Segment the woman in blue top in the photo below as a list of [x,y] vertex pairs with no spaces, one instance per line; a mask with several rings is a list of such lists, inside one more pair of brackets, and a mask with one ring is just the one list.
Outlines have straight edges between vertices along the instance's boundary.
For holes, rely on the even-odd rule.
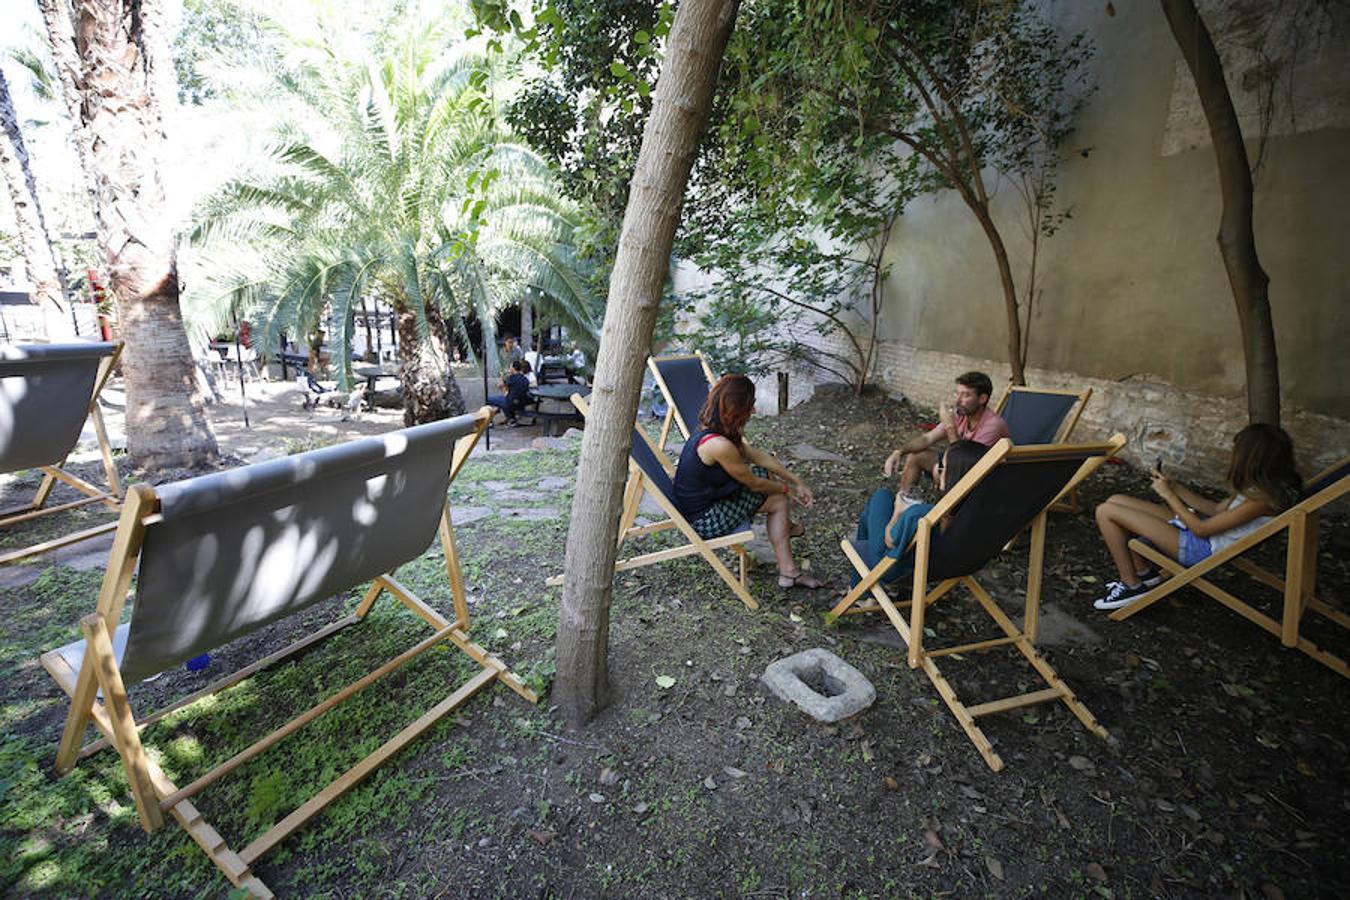
[[[919,521],[933,508],[933,504],[911,500],[902,493],[896,493],[887,488],[879,488],[870,498],[859,517],[855,541],[867,566],[872,569],[887,554],[901,561],[884,575],[883,581],[893,582],[912,573],[913,559],[908,547],[918,528]],[[950,444],[935,468],[939,490],[944,493],[958,482],[982,458],[989,448],[985,445],[972,440],[959,440]],[[857,584],[862,578],[855,573],[852,583]]]
[[810,508],[814,496],[807,485],[767,452],[744,443],[742,432],[754,409],[754,384],[744,375],[726,375],[713,386],[700,412],[699,429],[685,444],[674,479],[672,500],[696,532],[706,540],[734,532],[759,511],[766,513],[768,538],[777,558],[780,587],[823,588],[824,583],[800,570],[792,556],[789,539],[802,531],[788,518],[792,500]]

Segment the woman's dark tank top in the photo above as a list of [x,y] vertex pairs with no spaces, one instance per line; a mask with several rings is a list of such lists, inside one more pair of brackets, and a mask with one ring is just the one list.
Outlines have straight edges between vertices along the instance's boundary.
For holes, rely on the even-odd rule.
[[707,465],[698,456],[697,449],[702,439],[716,433],[700,429],[685,443],[675,474],[672,499],[686,519],[692,521],[718,501],[735,494],[742,485],[737,481],[719,464]]

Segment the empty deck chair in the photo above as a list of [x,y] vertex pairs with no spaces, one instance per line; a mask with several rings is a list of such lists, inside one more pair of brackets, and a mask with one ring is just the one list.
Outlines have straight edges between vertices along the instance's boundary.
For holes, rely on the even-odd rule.
[[[677,529],[686,540],[682,545],[615,561],[615,573],[696,554],[701,555],[749,609],[758,609],[758,604],[747,590],[746,583],[749,561],[745,545],[754,537],[748,522],[743,530],[706,541],[697,534],[673,502],[673,468],[665,455],[640,428],[635,427],[619,531],[619,546],[641,536],[671,529]],[[649,494],[666,514],[667,519],[646,526],[636,526],[635,522],[643,497]],[[717,556],[715,550],[730,547],[738,556],[739,576],[733,575]],[[589,414],[589,403],[577,393],[570,399],[583,416]],[[563,575],[548,578],[546,585],[555,586],[563,584]]]
[[[35,468],[41,470],[43,478],[32,501],[26,505],[0,512],[0,528],[96,503],[118,510],[122,493],[98,399],[123,349],[121,343],[73,343],[65,344],[0,346],[0,474]],[[93,421],[108,485],[106,490],[64,470],[65,461],[77,444],[86,419]],[[0,565],[107,533],[118,527],[114,521],[1,554]],[[87,496],[74,501],[46,506],[58,481]]]
[[[862,579],[830,612],[835,617],[861,611],[883,610],[907,646],[909,667],[922,668],[992,770],[1000,771],[1004,764],[975,720],[982,716],[1051,700],[1062,701],[1092,733],[1104,738],[1108,734],[1035,648],[1045,549],[1046,520],[1049,508],[1126,442],[1118,433],[1108,443],[1014,447],[1009,439],[1002,439],[921,519],[911,547],[914,565],[908,601],[894,602],[881,581],[899,559],[889,554],[869,570],[859,549],[847,538],[840,545]],[[1016,647],[1049,687],[968,707],[941,673],[936,658],[984,650],[1005,645]],[[936,649],[924,647],[924,624],[928,608],[960,585],[967,588],[1004,636]],[[1032,529],[1024,617],[1019,629],[974,577],[1021,529]],[[877,604],[860,611],[856,603],[869,592]],[[907,621],[897,609],[901,606],[911,607]],[[939,526],[948,513],[951,519],[945,531]],[[938,584],[930,591],[927,584],[934,579]]]
[[[57,772],[67,773],[80,758],[111,743],[119,751],[143,828],[153,832],[170,812],[234,885],[261,897],[272,894],[252,869],[260,857],[479,690],[499,680],[532,703],[538,698],[502,663],[468,638],[469,616],[446,499],[447,488],[490,419],[487,407],[477,413],[154,488],[142,484],[130,488],[95,611],[81,621],[85,639],[45,653],[40,661],[72,700],[56,759]],[[190,799],[220,778],[377,679],[443,642],[452,643],[481,666],[481,672],[449,693],[423,715],[241,850],[232,849],[201,816]],[[174,784],[147,754],[137,730],[183,705],[233,685],[259,669],[283,659],[364,618],[385,591],[430,625],[433,634],[181,788]],[[368,580],[372,583],[354,613],[153,715],[137,722],[128,701],[126,687]],[[394,570],[424,553],[439,530],[455,616],[451,621],[393,578]],[[131,581],[138,569],[136,597],[129,623],[118,625]],[[107,739],[80,750],[90,720]]]
[[699,413],[716,378],[701,353],[684,355],[674,355],[649,358],[649,365],[658,386],[667,402],[668,411],[664,420],[657,446],[664,449],[673,422],[686,440],[698,427]]
[[[1008,426],[1011,438],[1015,445],[1059,444],[1067,441],[1092,394],[1091,387],[1078,392],[1010,385],[1000,400],[995,411],[1003,417]],[[1074,489],[1055,509],[1079,512],[1078,493]]]
[[[1350,492],[1350,457],[1323,471],[1305,486],[1303,500],[1232,545],[1188,568],[1139,539],[1130,541],[1130,548],[1151,561],[1170,576],[1156,587],[1110,615],[1113,620],[1124,620],[1189,584],[1280,639],[1285,647],[1296,648],[1344,677],[1350,677],[1350,667],[1344,659],[1321,648],[1300,634],[1304,615],[1309,609],[1345,628],[1350,628],[1350,616],[1315,597],[1320,510]],[[1228,562],[1257,581],[1283,593],[1283,606],[1279,622],[1203,577]],[[1266,570],[1242,555],[1284,531],[1288,534],[1284,579]]]

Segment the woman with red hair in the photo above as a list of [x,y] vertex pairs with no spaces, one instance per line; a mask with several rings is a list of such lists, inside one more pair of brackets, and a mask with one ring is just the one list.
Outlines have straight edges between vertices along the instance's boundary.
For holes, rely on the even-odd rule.
[[820,588],[824,583],[802,572],[792,557],[789,538],[801,534],[801,528],[790,520],[790,507],[793,500],[808,508],[814,503],[809,487],[766,451],[750,446],[743,439],[742,430],[754,410],[754,384],[744,375],[726,375],[713,386],[700,413],[699,429],[685,444],[675,476],[673,501],[701,538],[710,539],[737,531],[758,511],[766,513],[768,537],[777,558],[780,587]]

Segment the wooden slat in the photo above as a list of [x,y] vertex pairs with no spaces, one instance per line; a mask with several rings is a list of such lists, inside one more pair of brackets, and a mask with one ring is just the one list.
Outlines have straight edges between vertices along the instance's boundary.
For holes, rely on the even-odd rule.
[[934,650],[926,650],[926,655],[936,658],[956,654],[981,651],[1013,643],[1021,637],[1002,637],[963,644],[958,646],[946,647]]
[[244,848],[238,855],[249,866],[325,808],[328,804],[359,783],[387,759],[401,750],[451,711],[492,682],[497,675],[485,669],[410,725]]
[[448,626],[391,659],[376,669],[286,723],[182,788],[164,798],[159,806],[166,810],[181,800],[192,797],[208,786],[350,697],[391,672],[401,667],[447,637],[454,626]]
[[979,704],[967,708],[970,715],[974,718],[1037,704],[1049,701],[1062,699],[1062,694],[1060,690],[1053,688],[1048,688],[1042,690],[1021,694]]
[[0,555],[0,565],[20,559],[45,553],[51,550],[86,540],[115,530],[118,526],[117,522],[113,521],[54,539]]
[[12,513],[0,514],[0,527],[7,527],[22,522],[100,502],[104,498],[100,497],[87,497],[57,505],[34,509],[30,507],[24,507],[16,508]]
[[43,471],[49,474],[54,478],[87,495],[98,499],[113,509],[117,509],[119,505],[117,499],[106,491],[81,478],[58,467],[43,467]]

